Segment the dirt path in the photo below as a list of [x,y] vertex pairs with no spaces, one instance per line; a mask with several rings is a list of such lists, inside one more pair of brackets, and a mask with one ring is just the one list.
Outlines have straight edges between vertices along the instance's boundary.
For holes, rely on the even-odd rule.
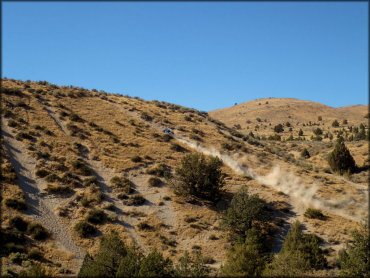
[[[142,206],[127,206],[123,204],[122,200],[118,199],[112,189],[107,186],[114,175],[121,175],[113,169],[105,166],[99,161],[93,160],[88,155],[84,155],[83,159],[93,169],[93,174],[97,177],[99,185],[107,200],[117,207],[118,220],[123,223],[125,229],[134,241],[140,246],[144,253],[148,253],[147,249],[143,243],[141,237],[137,232],[135,226],[139,223],[138,219],[125,213],[126,211],[134,209],[147,215],[154,213],[165,225],[172,226],[175,224],[176,214],[173,207],[169,204],[162,206],[157,205],[162,198],[167,195],[167,188],[163,187],[157,188],[150,188],[147,184],[147,180],[150,176],[138,170],[133,170],[128,173],[128,178],[132,181],[135,186],[136,193],[142,194],[147,201]],[[59,120],[56,114],[56,110],[54,107],[50,107],[47,111],[49,115],[63,132],[68,135],[65,122]],[[69,136],[71,141],[85,144],[87,144],[76,138]]]
[[5,146],[10,158],[11,162],[15,169],[18,179],[19,186],[25,194],[27,203],[30,206],[26,213],[32,220],[39,222],[48,229],[55,239],[60,245],[61,249],[71,253],[74,255],[74,260],[69,267],[75,273],[77,273],[82,263],[84,256],[84,252],[75,244],[70,235],[71,231],[71,227],[65,227],[54,213],[55,204],[59,202],[55,198],[41,193],[46,184],[45,182],[35,176],[36,164],[36,160],[28,154],[25,147],[22,142],[16,140],[13,133],[4,120],[2,127],[2,135],[5,140]]

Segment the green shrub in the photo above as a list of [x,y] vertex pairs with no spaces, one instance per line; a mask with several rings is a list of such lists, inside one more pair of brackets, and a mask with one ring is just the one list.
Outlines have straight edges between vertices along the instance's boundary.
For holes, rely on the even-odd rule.
[[140,277],[159,277],[170,276],[173,272],[173,268],[172,261],[168,258],[164,259],[162,254],[160,253],[156,250],[154,250],[145,257],[141,262],[140,269],[138,273],[139,278]]
[[27,231],[34,239],[39,240],[44,240],[48,238],[49,237],[49,233],[48,232],[41,224],[37,223],[30,223],[28,226]]
[[6,205],[7,206],[16,210],[23,211],[23,210],[27,210],[27,205],[25,201],[23,200],[12,198],[8,198],[4,200]]
[[86,255],[78,275],[78,277],[115,277],[120,264],[123,259],[127,254],[127,248],[116,232],[112,232],[102,236],[100,240],[99,250],[94,258],[87,254]]
[[45,190],[50,194],[67,194],[72,192],[73,191],[69,186],[65,186],[54,184],[47,184],[47,186]]
[[146,173],[151,175],[155,175],[159,177],[170,177],[171,175],[170,167],[162,163],[160,164],[154,168],[150,169],[147,170]]
[[141,264],[141,262],[144,257],[144,256],[139,249],[139,248],[134,247],[131,247],[127,248],[127,253],[125,257],[121,260],[119,267],[117,271],[116,277],[138,277],[138,274],[140,270]]
[[10,127],[14,127],[18,126],[18,124],[15,120],[11,119],[9,120],[7,125]]
[[45,169],[40,169],[35,172],[36,176],[41,177],[39,178],[43,178],[50,174],[50,172]]
[[54,182],[59,180],[60,179],[59,176],[54,173],[52,173],[48,175],[45,177],[45,180],[48,182]]
[[336,120],[335,119],[332,123],[332,127],[339,127],[339,122]]
[[142,222],[140,222],[137,226],[139,230],[150,230],[154,228],[145,221]]
[[318,136],[323,134],[322,130],[319,128],[315,128],[317,129],[314,129],[313,133]]
[[125,194],[129,194],[133,192],[134,190],[132,182],[127,178],[125,177],[121,177],[115,176],[111,178],[110,182],[113,187],[121,189]]
[[95,235],[97,230],[94,226],[90,224],[86,221],[82,221],[78,223],[77,223],[74,228],[76,232],[77,232],[80,237],[86,238]]
[[313,219],[317,219],[324,220],[325,218],[325,217],[320,209],[309,208],[305,211],[304,215],[305,217]]
[[135,156],[131,158],[131,162],[132,161],[136,163],[143,161],[141,160],[143,159],[139,156]]
[[310,155],[307,149],[305,148],[304,148],[301,153],[301,157],[306,158],[310,158]]
[[70,120],[72,121],[79,122],[83,122],[83,119],[73,112],[71,112],[69,116]]
[[352,232],[352,242],[346,243],[346,248],[341,250],[339,254],[339,260],[341,271],[341,275],[345,277],[368,277],[370,268],[370,252],[369,254],[370,246],[370,237],[368,228],[369,227],[365,226],[359,231],[356,230]]
[[180,145],[176,143],[172,143],[170,147],[171,150],[178,152],[183,152],[187,150]]
[[86,219],[89,223],[96,224],[102,224],[106,219],[106,215],[104,211],[99,209],[91,209],[88,214]]
[[18,132],[15,137],[16,140],[21,141],[24,139],[30,140],[34,140],[34,137],[27,133],[23,132]]
[[15,216],[10,219],[10,225],[11,227],[15,227],[18,230],[23,232],[27,230],[28,224],[28,222],[23,219],[23,218],[19,216]]
[[175,169],[175,177],[176,183],[174,184],[175,194],[185,195],[189,194],[194,196],[213,201],[217,200],[219,198],[221,189],[224,185],[224,177],[221,170],[222,162],[218,157],[210,157],[207,159],[203,154],[195,153],[186,155],[181,161],[181,165]]
[[153,187],[157,187],[161,185],[162,183],[161,179],[160,179],[157,177],[150,177],[148,181],[148,184]]
[[82,159],[78,159],[73,161],[72,162],[72,166],[74,170],[80,174],[86,176],[88,176],[92,174],[92,170],[86,164]]
[[92,177],[88,177],[83,180],[83,186],[87,187],[93,184],[96,185],[98,184],[98,181],[96,176],[90,176]]
[[266,256],[263,255],[263,250],[262,245],[260,242],[259,234],[257,230],[252,228],[247,233],[245,242],[236,244],[228,250],[226,263],[221,267],[221,274],[224,276],[245,276],[249,277],[254,276],[261,276],[262,271],[264,267],[266,260]]
[[341,175],[345,172],[353,173],[356,169],[357,168],[354,159],[345,145],[342,137],[340,137],[337,141],[337,143],[333,151],[329,156],[328,162],[331,168],[334,172],[339,172]]
[[267,210],[267,204],[263,200],[259,198],[258,194],[250,195],[249,196],[247,187],[242,187],[239,192],[236,193],[233,198],[223,217],[223,224],[231,231],[237,234],[244,236],[246,231],[250,229],[254,226],[258,227],[260,224],[264,224],[270,219],[269,214]]
[[188,251],[185,251],[183,256],[180,257],[178,263],[175,268],[175,276],[178,277],[207,277],[207,275],[210,271],[210,268],[205,265],[207,262],[211,262],[211,259],[208,257],[203,257],[200,251],[196,252],[196,254],[195,258],[191,258],[189,255]]
[[276,133],[280,133],[284,131],[282,124],[279,124],[275,126],[274,129],[274,130]]
[[141,205],[145,203],[146,199],[140,194],[136,194],[134,195],[130,195],[128,199],[124,201],[125,204],[129,206],[136,205]]
[[281,250],[278,254],[268,266],[263,274],[269,276],[283,276],[287,275],[292,276],[302,276],[307,271],[313,269],[323,269],[327,264],[327,262],[320,247],[318,237],[313,234],[304,234],[302,230],[302,226],[298,220],[291,227],[286,236]]

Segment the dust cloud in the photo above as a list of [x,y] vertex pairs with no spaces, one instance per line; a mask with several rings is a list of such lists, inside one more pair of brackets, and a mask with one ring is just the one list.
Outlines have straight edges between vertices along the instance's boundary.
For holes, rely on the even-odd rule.
[[368,202],[368,192],[364,189],[360,200],[356,200],[351,196],[343,196],[334,200],[325,199],[317,195],[319,185],[314,183],[315,184],[305,185],[302,179],[285,170],[281,169],[279,165],[274,166],[273,170],[268,175],[259,175],[257,172],[250,168],[244,167],[239,161],[243,156],[237,153],[232,156],[226,153],[220,151],[213,147],[209,148],[206,148],[198,143],[193,142],[175,134],[175,138],[184,144],[204,154],[218,157],[228,166],[234,170],[237,174],[249,176],[261,184],[282,192],[290,197],[295,202],[301,206],[321,209],[340,216],[356,221],[362,221],[367,218]]

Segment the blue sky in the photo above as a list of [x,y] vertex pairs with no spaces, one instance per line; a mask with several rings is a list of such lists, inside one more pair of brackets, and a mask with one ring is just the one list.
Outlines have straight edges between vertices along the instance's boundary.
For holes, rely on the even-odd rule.
[[156,99],[208,111],[263,97],[289,97],[320,102],[335,107],[359,104],[368,104],[368,2],[2,2],[2,73],[5,77],[24,80],[45,80],[58,85],[71,85],[140,97],[147,100]]

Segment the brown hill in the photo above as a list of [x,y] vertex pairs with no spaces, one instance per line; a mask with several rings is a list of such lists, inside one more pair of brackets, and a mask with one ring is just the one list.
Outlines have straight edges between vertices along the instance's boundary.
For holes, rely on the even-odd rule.
[[[271,131],[274,126],[278,124],[283,124],[288,122],[294,126],[308,126],[310,122],[319,124],[329,129],[333,121],[336,120],[342,125],[343,120],[347,120],[349,126],[354,125],[358,125],[362,123],[367,124],[369,119],[365,118],[368,112],[368,106],[364,105],[355,105],[337,108],[330,107],[316,102],[301,100],[290,98],[263,98],[239,104],[231,107],[210,111],[209,115],[223,122],[229,126],[240,125],[242,131],[254,130],[256,125],[262,126],[267,125],[272,126],[267,131]],[[319,116],[323,119],[319,121]]]
[[[5,79],[2,83],[2,178],[1,225],[7,248],[2,253],[3,274],[24,270],[28,264],[40,263],[55,275],[76,275],[84,253],[94,254],[97,250],[100,236],[115,229],[125,241],[135,240],[145,254],[155,248],[176,262],[186,250],[193,255],[200,249],[214,272],[226,261],[229,233],[220,226],[223,211],[234,193],[245,185],[251,193],[257,193],[267,202],[272,218],[269,231],[274,239],[273,248],[278,250],[289,223],[299,219],[308,231],[322,237],[328,259],[334,262],[338,251],[349,237],[348,229],[359,227],[368,172],[363,171],[344,178],[331,172],[326,161],[327,154],[333,149],[333,141],[308,141],[280,142],[252,139],[199,111],[164,102],[145,100],[75,87],[62,87],[44,81],[36,82]],[[184,156],[193,151],[221,157],[224,163],[222,169],[226,177],[223,199],[216,204],[176,195],[171,184],[160,172],[166,169],[173,174]],[[347,143],[358,165],[365,165],[368,153],[367,142],[361,139]],[[31,229],[21,234],[14,225],[18,221],[21,216],[31,227],[40,224],[49,232],[49,238],[38,238]],[[103,211],[106,220],[91,222],[96,231],[86,237],[76,227],[96,214],[96,210]],[[321,209],[326,221],[304,217],[304,212],[311,206]],[[299,156],[303,148],[307,148],[312,157],[306,159]],[[174,129],[175,136],[170,136],[162,131],[167,128]],[[153,186],[154,176],[162,183]],[[336,275],[338,270],[333,262],[334,270],[329,274]],[[29,261],[20,265],[19,260]]]

